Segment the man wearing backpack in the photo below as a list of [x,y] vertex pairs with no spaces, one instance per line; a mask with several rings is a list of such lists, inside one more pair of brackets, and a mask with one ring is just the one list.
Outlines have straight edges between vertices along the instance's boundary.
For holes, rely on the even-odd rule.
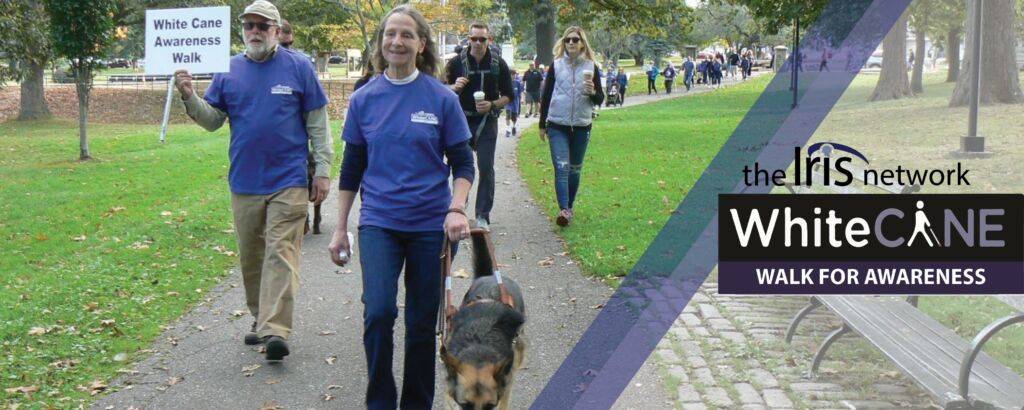
[[[514,96],[510,71],[507,65],[496,52],[489,47],[489,30],[486,24],[476,22],[470,25],[469,49],[465,49],[456,57],[451,59],[446,67],[446,79],[452,90],[459,95],[460,104],[466,116],[472,135],[470,142],[477,155],[477,163],[479,171],[478,187],[475,208],[477,226],[485,229],[489,229],[490,213],[493,206],[495,184],[494,161],[497,138],[498,117],[503,107],[509,103]],[[484,98],[478,102],[474,100],[474,93],[484,91]]]

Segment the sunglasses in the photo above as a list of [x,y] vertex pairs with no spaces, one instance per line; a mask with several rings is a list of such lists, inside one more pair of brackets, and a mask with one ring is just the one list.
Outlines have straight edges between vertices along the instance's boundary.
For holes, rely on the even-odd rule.
[[578,43],[582,40],[581,39],[580,37],[567,37],[563,39],[563,43],[569,44],[571,43],[573,44]]
[[473,42],[479,43],[483,43],[487,42],[488,38],[486,37],[470,37],[469,40]]
[[264,22],[257,23],[255,22],[243,22],[242,27],[247,31],[251,31],[255,28],[257,28],[261,31],[268,31],[272,27],[277,25],[275,24],[271,24]]

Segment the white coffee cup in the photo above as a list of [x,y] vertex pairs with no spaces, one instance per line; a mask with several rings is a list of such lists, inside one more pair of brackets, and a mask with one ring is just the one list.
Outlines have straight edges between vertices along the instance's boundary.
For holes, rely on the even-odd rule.
[[485,93],[481,91],[478,91],[474,93],[473,96],[476,102],[479,102],[484,100],[485,98]]
[[594,73],[592,72],[594,71],[586,70],[582,72],[583,76],[586,81],[592,81]]

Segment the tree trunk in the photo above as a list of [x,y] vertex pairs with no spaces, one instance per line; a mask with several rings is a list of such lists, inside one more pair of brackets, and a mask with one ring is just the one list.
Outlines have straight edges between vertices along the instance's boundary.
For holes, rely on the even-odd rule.
[[881,74],[869,101],[881,101],[904,98],[913,96],[907,73],[906,42],[907,20],[906,12],[897,22],[883,41],[883,58]]
[[[1016,15],[1014,0],[987,0],[983,2],[984,8],[982,19],[981,81],[980,98],[981,104],[1003,103],[1024,103],[1024,94],[1021,89],[1016,61],[1014,19]],[[951,107],[968,105],[971,85],[969,72],[975,62],[971,61],[973,46],[971,39],[976,29],[973,25],[973,2],[978,0],[968,0],[965,56],[962,71],[966,74],[959,77],[950,102]]]
[[960,39],[961,29],[958,27],[950,29],[947,33],[946,42],[947,56],[947,65],[948,65],[946,82],[956,82],[960,72]]
[[44,94],[44,80],[45,76],[43,64],[34,64],[26,62],[26,75],[21,84],[20,103],[20,109],[18,120],[33,120],[46,119],[52,116],[45,99]]
[[633,57],[635,66],[640,67],[644,65],[644,56],[641,54],[635,54],[631,57]]
[[536,30],[536,40],[537,58],[540,63],[548,66],[552,65],[554,44],[557,35],[556,31],[555,10],[550,0],[542,0],[537,2],[534,6]]
[[915,94],[923,93],[923,67],[925,59],[926,47],[926,35],[923,28],[915,28],[915,48],[914,65],[912,70],[911,89]]
[[88,110],[92,79],[92,75],[91,70],[80,68],[75,70],[77,75],[76,82],[76,93],[78,98],[79,108],[79,125],[80,147],[80,160],[88,160],[92,159],[89,149],[87,131],[87,122]]

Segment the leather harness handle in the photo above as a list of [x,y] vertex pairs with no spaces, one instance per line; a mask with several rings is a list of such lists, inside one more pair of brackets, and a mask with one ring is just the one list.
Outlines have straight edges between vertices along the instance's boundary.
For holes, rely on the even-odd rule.
[[[451,271],[452,262],[451,245],[459,243],[451,241],[446,233],[442,253],[442,293],[444,301],[441,307],[437,333],[441,335],[442,341],[446,340],[452,326],[452,317],[459,311],[452,302],[453,298]],[[500,302],[515,309],[515,302],[503,282],[496,258],[496,254],[489,230],[478,228],[471,229],[471,235],[483,235],[491,260],[492,267],[500,293]]]

